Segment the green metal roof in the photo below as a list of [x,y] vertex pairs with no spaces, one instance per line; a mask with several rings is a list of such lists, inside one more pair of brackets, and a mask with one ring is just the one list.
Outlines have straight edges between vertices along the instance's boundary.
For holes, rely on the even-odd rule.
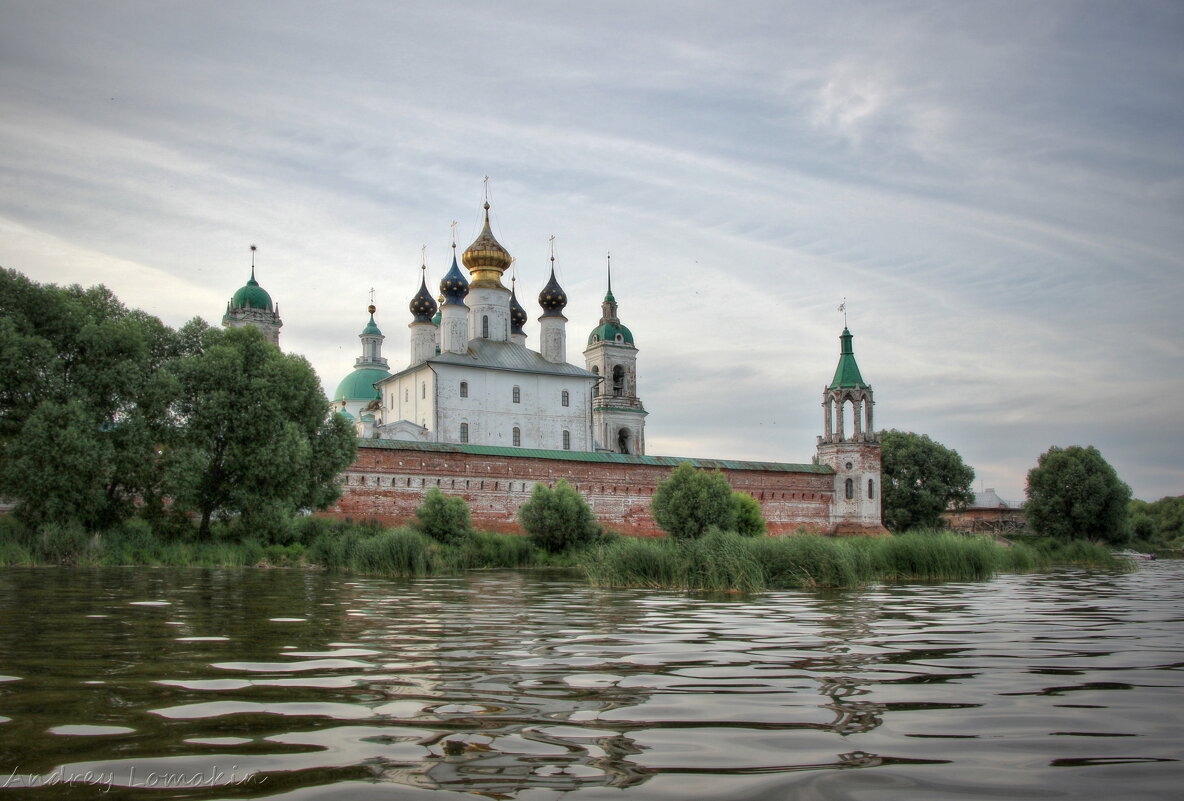
[[370,335],[383,336],[375,321],[372,313],[369,320],[369,321],[361,333],[360,336]]
[[841,353],[834,377],[827,389],[850,388],[869,388],[868,384],[863,381],[853,352],[852,343],[853,335],[845,328],[840,338],[841,342]]
[[611,344],[616,342],[616,338],[617,334],[621,334],[624,342],[633,345],[634,341],[631,331],[625,326],[619,323],[606,322],[596,327],[589,335],[588,344],[593,345],[599,337],[599,341],[603,341]]
[[340,382],[333,396],[332,401],[351,400],[373,400],[381,397],[380,392],[372,385],[390,376],[388,371],[376,368],[360,368],[353,371]]
[[399,440],[358,440],[359,448],[445,453],[465,453],[475,455],[500,456],[585,462],[662,466],[674,467],[683,462],[689,462],[697,468],[712,469],[749,470],[771,472],[799,472],[819,474],[832,474],[834,469],[825,465],[688,458],[576,451],[528,449],[523,448],[442,443],[428,443]]
[[253,273],[249,282],[234,293],[230,304],[232,309],[249,308],[272,311],[273,307],[272,300],[269,295],[256,281]]

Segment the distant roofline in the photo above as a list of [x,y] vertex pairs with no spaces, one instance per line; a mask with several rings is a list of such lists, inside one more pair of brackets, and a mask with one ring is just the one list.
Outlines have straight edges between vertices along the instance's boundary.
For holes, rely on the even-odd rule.
[[474,455],[499,456],[556,460],[674,467],[683,462],[689,462],[697,468],[823,474],[833,474],[834,470],[830,466],[823,465],[657,456],[580,451],[548,450],[466,444],[430,443],[402,440],[358,439],[358,447],[363,448],[441,453],[462,453]]

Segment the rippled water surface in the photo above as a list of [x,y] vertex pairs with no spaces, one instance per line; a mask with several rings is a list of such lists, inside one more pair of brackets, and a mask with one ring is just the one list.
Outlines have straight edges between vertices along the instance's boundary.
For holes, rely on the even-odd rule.
[[788,592],[742,597],[593,589],[553,573],[479,572],[457,578],[408,581],[351,578],[295,571],[168,569],[7,569],[0,571],[0,798],[320,798],[719,799],[1184,798],[1184,563],[1160,561],[1126,575],[1071,570],[975,583],[888,586],[848,592]]

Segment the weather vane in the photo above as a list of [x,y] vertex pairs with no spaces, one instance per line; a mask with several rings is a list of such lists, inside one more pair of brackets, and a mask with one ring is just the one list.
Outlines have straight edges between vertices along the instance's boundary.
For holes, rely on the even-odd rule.
[[371,287],[369,291],[370,301],[370,305],[374,305],[375,288]]
[[847,327],[846,300],[845,296],[842,301],[837,310],[843,314],[844,320],[844,327]]

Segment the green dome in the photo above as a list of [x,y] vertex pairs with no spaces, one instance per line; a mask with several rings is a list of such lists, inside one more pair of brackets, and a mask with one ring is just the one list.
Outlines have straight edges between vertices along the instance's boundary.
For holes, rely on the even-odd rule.
[[252,270],[252,276],[248,283],[234,293],[230,305],[232,309],[250,308],[268,311],[273,311],[272,300],[269,295],[256,281]]
[[634,345],[634,340],[631,331],[625,326],[619,323],[606,322],[593,329],[589,337],[588,344],[594,344],[597,340],[611,343],[615,343],[617,335],[621,335],[623,342],[630,345]]
[[376,368],[361,368],[353,371],[340,382],[333,396],[332,401],[364,400],[368,401],[380,398],[380,392],[372,385],[390,376],[389,372]]

